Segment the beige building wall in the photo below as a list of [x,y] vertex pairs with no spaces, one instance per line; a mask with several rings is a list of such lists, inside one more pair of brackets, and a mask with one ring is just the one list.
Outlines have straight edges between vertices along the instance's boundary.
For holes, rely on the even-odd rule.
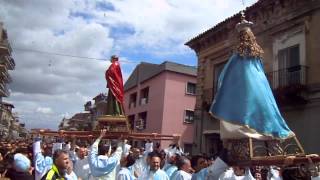
[[320,72],[319,67],[320,69],[320,38],[319,34],[320,30],[320,9],[311,13],[307,16],[303,17],[305,24],[304,28],[306,42],[305,51],[306,58],[305,64],[308,68],[307,80],[308,88],[306,95],[308,102],[306,105],[291,106],[283,107],[282,110],[283,115],[291,129],[295,132],[298,138],[301,142],[306,152],[311,153],[320,153],[320,146],[319,142],[320,132]]
[[[280,69],[278,52],[283,49],[294,45],[299,44],[299,64],[306,79],[301,83],[307,87],[304,91],[299,92],[307,103],[295,102],[280,105],[280,109],[289,126],[297,135],[306,151],[310,153],[320,153],[320,148],[317,138],[320,137],[320,110],[320,42],[320,1],[307,0],[303,1],[286,0],[282,1],[274,0],[261,0],[247,9],[245,13],[248,19],[255,23],[252,29],[256,36],[258,42],[264,50],[263,62],[265,71],[270,82],[275,91],[279,86],[279,73],[275,72]],[[208,113],[215,91],[215,83],[217,80],[219,72],[222,68],[221,64],[226,62],[232,53],[236,40],[236,32],[234,26],[240,21],[240,14],[236,14],[203,33],[192,39],[185,44],[194,49],[198,57],[197,100],[196,102],[195,133],[194,153],[204,152],[209,154],[213,154],[219,151],[219,147],[210,147],[209,143],[218,143],[214,138],[219,137],[219,124],[218,120],[212,118]],[[304,72],[304,66],[308,67]]]
[[320,58],[319,60],[320,54],[320,10],[313,12],[311,16],[307,17],[306,25],[307,29],[307,33],[306,40],[307,41],[306,46],[307,53],[306,56],[307,62],[307,66],[312,67],[314,67],[309,69],[309,73],[308,82],[310,84],[316,84],[320,83],[320,69],[319,71],[320,65]]

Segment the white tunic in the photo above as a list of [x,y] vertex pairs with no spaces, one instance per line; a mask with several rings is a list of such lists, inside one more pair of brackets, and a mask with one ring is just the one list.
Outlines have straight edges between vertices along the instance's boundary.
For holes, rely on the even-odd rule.
[[225,171],[228,167],[228,165],[222,160],[218,157],[213,164],[208,167],[207,168],[207,175],[206,179],[212,180],[211,179],[215,180],[219,179],[219,178]]
[[236,176],[233,170],[234,169],[230,169],[228,170],[220,176],[219,180],[255,180],[255,179],[251,174],[249,169],[246,169],[245,174],[244,176]]
[[114,180],[116,177],[116,168],[119,164],[119,162],[122,152],[122,148],[123,144],[119,143],[117,148],[115,152],[109,157],[102,155],[98,155],[98,144],[99,146],[100,139],[98,138],[93,144],[91,147],[88,158],[89,165],[92,177],[92,179],[97,180]]
[[134,180],[136,179],[132,174],[128,168],[122,167],[118,173],[116,177],[116,180]]
[[77,176],[83,180],[88,180],[90,176],[91,173],[90,170],[88,159],[86,156],[84,159],[77,159],[74,164],[74,171]]
[[192,175],[182,170],[181,170],[177,171],[177,172],[172,179],[175,180],[191,180],[192,176]]
[[270,167],[270,169],[268,173],[269,173],[270,180],[282,180],[282,176],[281,178],[279,171],[275,169],[272,167]]
[[318,177],[311,177],[311,180],[320,180],[320,176],[316,176]]
[[41,154],[41,149],[40,140],[37,140],[37,141],[33,143],[34,162],[35,170],[35,180],[40,180],[46,173],[48,171],[51,169],[53,162],[52,158],[48,156],[43,156],[42,152]]
[[165,172],[162,170],[160,169],[156,171],[157,172],[151,171],[149,170],[143,173],[142,176],[139,177],[138,180],[169,180],[169,178]]

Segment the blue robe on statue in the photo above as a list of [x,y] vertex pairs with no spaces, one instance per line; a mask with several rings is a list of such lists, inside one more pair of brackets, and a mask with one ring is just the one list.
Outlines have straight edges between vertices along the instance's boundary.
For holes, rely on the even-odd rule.
[[283,139],[295,135],[289,128],[281,115],[264,72],[261,58],[255,57],[242,57],[235,52],[230,58],[224,67],[220,75],[217,89],[217,93],[210,109],[210,113],[215,117],[228,123],[243,127],[262,135],[274,138],[279,138]]

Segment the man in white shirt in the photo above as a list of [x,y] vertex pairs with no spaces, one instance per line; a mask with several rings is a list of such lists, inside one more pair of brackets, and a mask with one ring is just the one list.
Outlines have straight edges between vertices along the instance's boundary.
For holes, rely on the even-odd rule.
[[162,170],[160,169],[160,165],[161,161],[160,154],[156,152],[151,152],[150,157],[150,169],[144,172],[138,179],[141,180],[169,180],[169,178],[166,173]]
[[116,180],[132,180],[136,179],[135,177],[129,169],[129,167],[133,165],[135,163],[135,159],[133,155],[131,154],[128,155],[123,157],[122,157],[120,161],[120,166],[121,166],[120,170],[117,175]]
[[177,164],[178,170],[176,174],[172,176],[174,177],[170,179],[177,180],[191,180],[192,177],[191,172],[193,171],[191,167],[191,163],[189,159],[187,157],[183,156],[182,156],[178,159]]
[[37,137],[36,139],[35,137],[35,141],[33,144],[34,161],[35,171],[35,180],[40,180],[46,173],[46,172],[50,170],[53,164],[53,161],[51,156],[49,155],[53,155],[51,153],[51,148],[47,147],[44,149],[44,153],[42,153],[41,144],[41,138]]
[[[191,162],[192,167],[194,170],[195,171],[192,176],[192,180],[203,179],[207,176],[207,172],[208,173],[206,168],[208,167],[207,161],[206,161],[205,157],[204,157],[201,155],[197,155],[192,157]],[[202,170],[203,169],[205,170]]]
[[176,165],[177,156],[176,154],[168,153],[167,158],[168,156],[167,163],[163,169],[169,177],[170,178],[171,178],[173,174],[177,171],[178,171],[178,167]]
[[86,155],[86,151],[87,151],[85,147],[80,147],[77,152],[77,158],[75,159],[74,166],[74,171],[77,176],[83,180],[88,180],[91,174],[89,165],[88,158],[88,157],[84,155]]
[[145,172],[149,171],[150,165],[150,159],[149,152],[150,154],[153,150],[153,143],[150,141],[145,144],[145,150],[144,152],[143,147],[140,151],[140,155],[136,154],[139,152],[138,151],[134,152],[136,155],[136,159],[137,158],[134,165],[133,164],[132,170],[135,176],[138,178],[144,174],[145,174]]
[[228,161],[228,154],[226,149],[223,149],[220,153],[219,157],[217,157],[213,164],[209,166],[206,168],[201,169],[197,174],[197,176],[193,176],[192,180],[198,180],[207,179],[214,180],[218,180],[219,178],[229,167],[227,163]]
[[120,160],[123,149],[123,143],[118,143],[117,149],[115,151],[109,158],[107,154],[101,155],[98,154],[99,149],[98,146],[101,140],[105,135],[106,133],[106,129],[103,129],[98,139],[96,139],[96,140],[91,147],[88,158],[89,165],[91,173],[93,179],[102,180],[113,180],[115,179],[115,175],[116,167],[118,164]]
[[249,168],[241,168],[236,166],[234,167],[233,167],[228,170],[220,176],[219,180],[255,180],[255,179],[252,175]]

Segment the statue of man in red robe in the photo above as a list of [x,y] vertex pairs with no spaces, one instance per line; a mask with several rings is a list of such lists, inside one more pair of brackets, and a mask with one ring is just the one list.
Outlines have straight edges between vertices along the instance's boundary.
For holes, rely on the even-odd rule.
[[107,102],[107,115],[119,116],[124,115],[123,107],[123,103],[124,91],[122,75],[118,57],[114,55],[111,58],[111,64],[107,70],[105,74],[105,77],[107,81],[107,88],[109,88]]

